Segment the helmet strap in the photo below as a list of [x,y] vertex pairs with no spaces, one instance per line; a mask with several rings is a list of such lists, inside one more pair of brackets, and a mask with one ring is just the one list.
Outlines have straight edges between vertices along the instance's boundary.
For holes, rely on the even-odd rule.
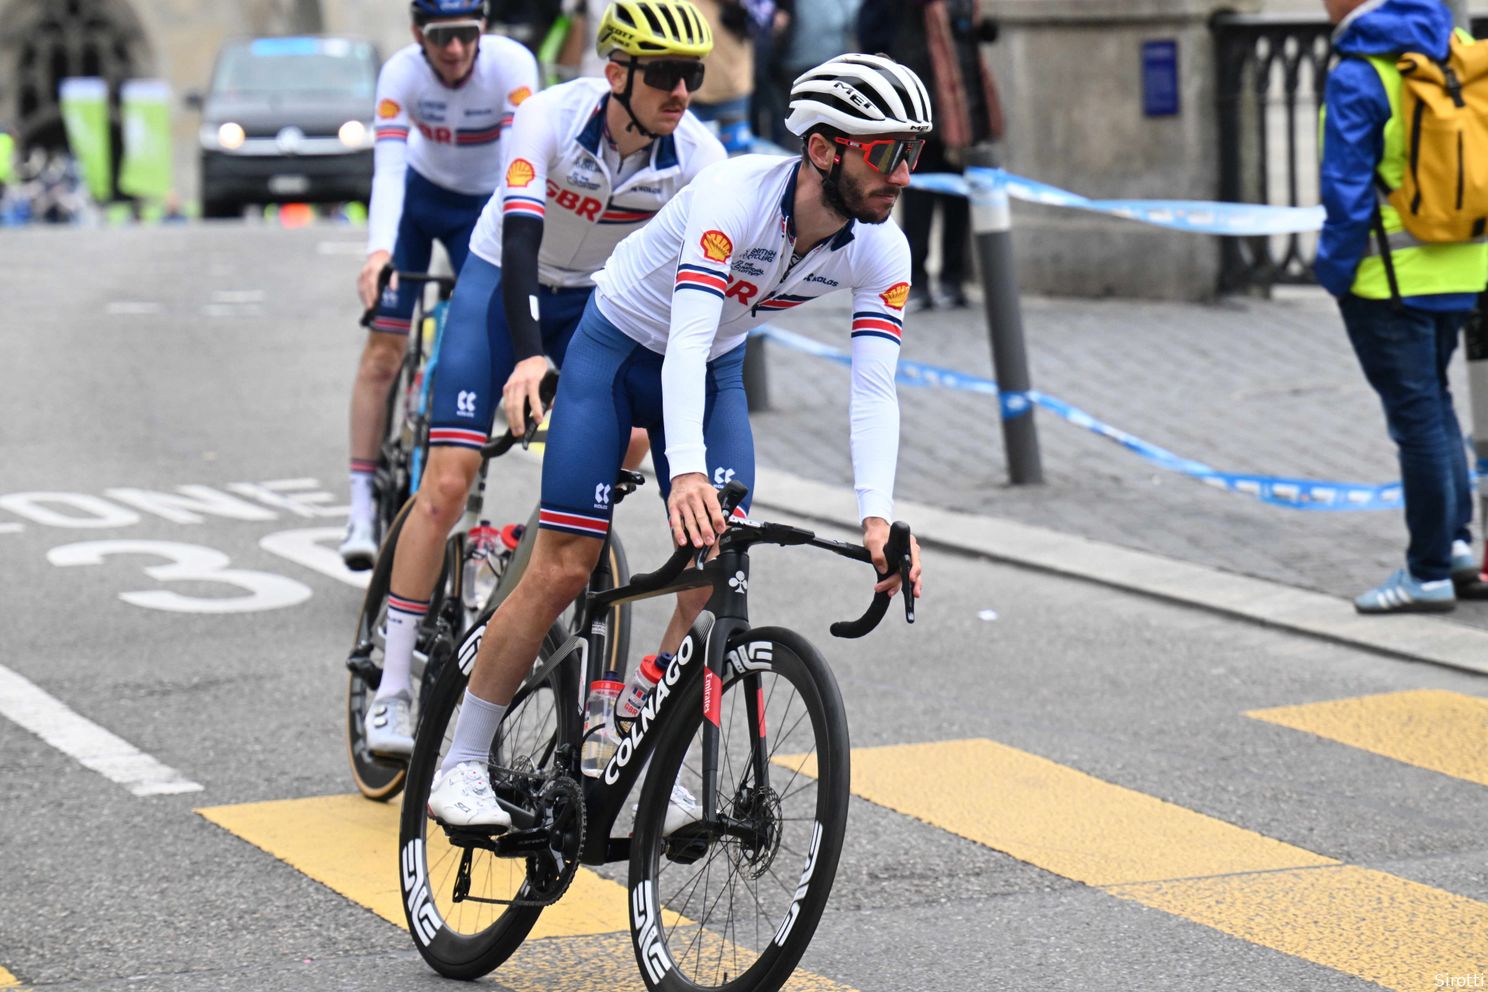
[[627,131],[635,131],[650,140],[655,140],[661,136],[649,130],[639,121],[631,107],[631,99],[634,87],[636,68],[635,61],[632,57],[627,63],[627,77],[624,92],[620,94],[614,94],[614,97],[620,104],[631,121],[626,126]]

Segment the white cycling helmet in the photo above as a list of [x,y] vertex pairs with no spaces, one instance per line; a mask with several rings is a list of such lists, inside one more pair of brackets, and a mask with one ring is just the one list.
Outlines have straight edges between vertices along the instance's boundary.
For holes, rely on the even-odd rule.
[[843,54],[804,73],[793,81],[786,127],[793,133],[802,137],[814,126],[826,125],[848,135],[881,134],[903,132],[924,133],[932,129],[929,95],[919,77],[910,69],[884,56],[867,54]]

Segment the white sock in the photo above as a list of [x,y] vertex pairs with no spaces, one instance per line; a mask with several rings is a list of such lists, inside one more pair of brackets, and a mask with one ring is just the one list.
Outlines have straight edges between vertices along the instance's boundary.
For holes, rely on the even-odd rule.
[[382,677],[375,698],[382,701],[400,693],[410,694],[410,674],[413,650],[416,644],[419,626],[428,610],[429,602],[412,600],[396,596],[390,592],[388,597],[387,624]]
[[453,741],[441,764],[440,773],[444,773],[463,761],[476,761],[486,764],[500,722],[507,709],[507,705],[491,703],[475,696],[467,689],[464,695],[462,706],[457,718]]
[[349,475],[350,509],[349,516],[352,521],[370,521],[374,519],[375,511],[374,474],[372,470],[353,469]]

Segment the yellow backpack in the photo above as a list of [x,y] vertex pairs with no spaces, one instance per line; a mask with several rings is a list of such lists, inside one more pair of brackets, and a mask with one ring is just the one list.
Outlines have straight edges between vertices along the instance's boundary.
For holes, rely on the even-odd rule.
[[1388,202],[1398,211],[1405,229],[1421,242],[1460,243],[1484,236],[1488,228],[1488,43],[1474,44],[1454,31],[1447,60],[1443,63],[1419,52],[1403,52],[1395,62],[1402,78],[1401,111],[1405,132],[1407,160],[1402,183],[1388,194]]

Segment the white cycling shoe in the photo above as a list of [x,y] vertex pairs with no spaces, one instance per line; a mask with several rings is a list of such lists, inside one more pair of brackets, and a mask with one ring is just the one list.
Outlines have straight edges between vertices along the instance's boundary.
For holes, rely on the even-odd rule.
[[488,770],[482,761],[461,761],[447,772],[437,777],[427,803],[427,810],[430,816],[447,826],[470,827],[503,830],[511,826],[510,816],[499,804],[489,782]]
[[697,799],[679,781],[673,785],[666,817],[663,826],[663,837],[669,837],[682,828],[698,822],[702,819],[703,810]]
[[386,699],[374,699],[368,709],[363,722],[364,736],[367,748],[374,756],[406,759],[411,755],[414,743],[412,733],[411,700],[408,694],[400,693]]
[[347,568],[353,571],[369,571],[374,565],[378,550],[378,546],[375,535],[374,521],[354,519],[348,522],[346,533],[339,550],[342,559]]

